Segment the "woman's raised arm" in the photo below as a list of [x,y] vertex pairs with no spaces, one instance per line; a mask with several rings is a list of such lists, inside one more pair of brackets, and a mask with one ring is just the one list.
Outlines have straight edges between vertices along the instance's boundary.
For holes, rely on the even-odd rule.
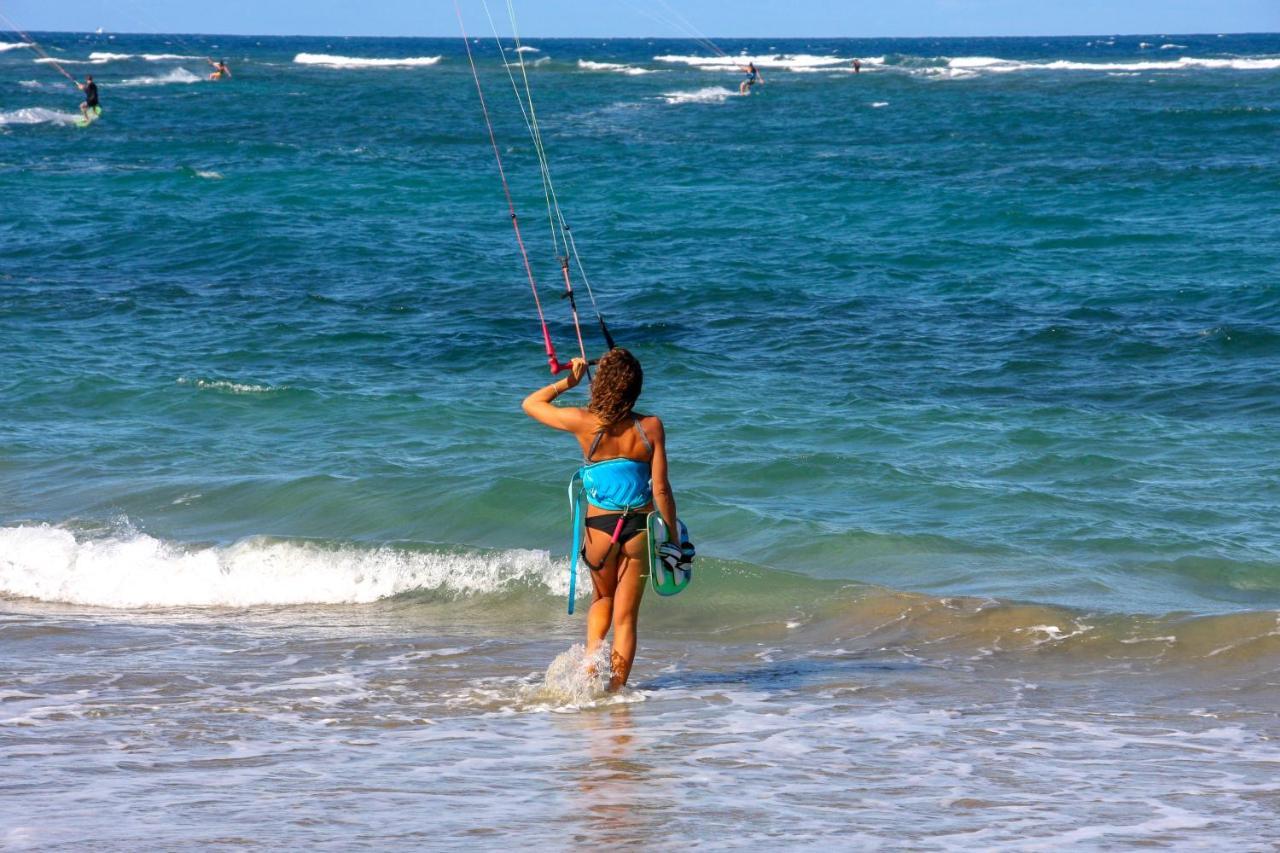
[[522,410],[532,418],[555,429],[572,432],[577,432],[583,424],[585,413],[580,408],[563,408],[553,405],[552,401],[560,394],[579,384],[588,367],[586,361],[576,357],[572,362],[572,369],[569,376],[552,383],[529,394],[522,403]]

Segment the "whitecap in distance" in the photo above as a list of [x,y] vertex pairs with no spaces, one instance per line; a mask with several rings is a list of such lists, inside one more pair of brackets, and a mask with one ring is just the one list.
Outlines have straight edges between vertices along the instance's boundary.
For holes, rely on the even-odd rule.
[[369,58],[322,54],[298,53],[292,61],[297,64],[346,69],[385,68],[407,68],[431,66],[440,62],[442,56],[433,56],[394,58]]

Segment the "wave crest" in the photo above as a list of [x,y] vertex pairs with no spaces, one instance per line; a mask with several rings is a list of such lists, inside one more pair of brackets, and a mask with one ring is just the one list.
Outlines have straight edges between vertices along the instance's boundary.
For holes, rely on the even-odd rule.
[[165,61],[191,59],[201,59],[205,57],[189,55],[169,54],[137,54],[102,52],[90,52],[89,60],[95,62],[105,62],[118,60],[141,59],[145,61]]
[[346,69],[369,68],[395,68],[422,67],[434,65],[441,61],[441,56],[410,57],[404,58],[366,58],[324,54],[298,53],[292,61],[297,64]]
[[228,546],[197,546],[168,542],[131,529],[100,537],[79,536],[65,528],[43,524],[0,528],[0,594],[49,602],[116,608],[225,607],[363,604],[414,591],[439,591],[460,596],[498,592],[514,587],[532,586],[547,594],[567,593],[567,566],[554,563],[546,552],[521,550],[486,552],[333,544],[252,537]]
[[[181,376],[176,380],[176,384],[195,388],[199,390],[216,391],[234,394],[267,394],[289,390],[288,386],[274,386],[235,382],[228,380],[210,380]],[[221,180],[223,176],[217,172],[196,170],[193,175],[208,179]]]
[[738,97],[738,92],[722,87],[706,87],[692,91],[680,91],[663,93],[661,97],[668,104],[701,103],[720,103],[731,97]]
[[[836,67],[851,65],[853,58],[836,56],[820,56],[805,54],[779,54],[764,56],[720,56],[712,57],[692,55],[655,55],[655,61],[671,64],[681,64],[704,70],[715,71],[738,70],[749,62],[753,62],[760,69],[781,69],[795,71],[827,70]],[[874,58],[861,59],[864,66],[876,64]]]
[[[787,643],[818,661],[889,649],[923,659],[971,662],[997,657],[1023,659],[1033,664],[1157,668],[1212,661],[1216,669],[1280,667],[1280,612],[1263,610],[1200,616],[1093,613],[1054,605],[910,593],[700,557],[695,573],[696,589],[680,597],[679,606],[654,606],[645,615],[652,628],[708,639]],[[94,535],[46,523],[0,527],[0,596],[52,603],[125,609],[363,605],[401,596],[454,608],[471,599],[482,601],[485,613],[505,620],[561,610],[568,586],[568,563],[539,550],[506,550],[400,544],[383,545],[251,537],[228,546],[187,544],[162,540],[129,527]],[[590,583],[578,584],[583,596],[589,595]]]
[[183,68],[177,68],[162,76],[144,76],[124,80],[114,85],[122,87],[130,87],[175,84],[189,84],[201,82],[203,78]]
[[626,74],[632,76],[636,76],[655,73],[651,70],[621,63],[598,62],[579,58],[576,65],[581,69],[588,71],[601,71]]
[[60,124],[72,124],[80,117],[75,114],[63,113],[43,108],[24,108],[6,112],[0,112],[0,126],[49,123]]
[[1175,60],[1154,60],[1102,62],[1067,60],[1035,61],[1016,60],[985,56],[966,56],[960,57],[925,59],[917,57],[904,57],[889,67],[903,70],[912,75],[960,79],[985,74],[1003,74],[1019,72],[1068,71],[1107,73],[1138,73],[1154,71],[1236,70],[1241,71],[1260,71],[1280,69],[1280,57],[1181,57]]

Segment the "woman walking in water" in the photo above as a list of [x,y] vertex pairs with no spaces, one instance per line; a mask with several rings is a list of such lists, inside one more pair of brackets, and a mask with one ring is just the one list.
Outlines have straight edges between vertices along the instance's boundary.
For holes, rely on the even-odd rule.
[[571,375],[531,393],[521,404],[526,414],[547,426],[574,434],[585,458],[582,476],[585,497],[587,535],[581,558],[591,570],[594,595],[588,614],[586,651],[589,658],[598,650],[612,626],[610,692],[626,684],[636,653],[636,625],[649,565],[646,525],[647,514],[656,507],[666,524],[671,540],[660,545],[660,555],[672,565],[683,559],[677,532],[675,499],[669,482],[663,423],[658,417],[636,413],[633,407],[642,390],[643,374],[639,361],[626,349],[614,348],[599,360],[587,408],[553,406],[556,397],[579,384],[588,367],[583,359],[573,359]]

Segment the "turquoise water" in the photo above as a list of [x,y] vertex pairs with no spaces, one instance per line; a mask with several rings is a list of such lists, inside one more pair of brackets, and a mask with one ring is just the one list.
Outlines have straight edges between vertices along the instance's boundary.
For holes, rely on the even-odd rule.
[[[754,98],[727,97],[741,76],[652,58],[698,55],[687,43],[540,41],[532,80],[563,205],[616,336],[646,362],[645,404],[671,422],[679,493],[703,553],[817,575],[937,592],[990,595],[1124,611],[1218,611],[1280,604],[1276,433],[1280,403],[1271,369],[1280,353],[1275,143],[1280,132],[1280,38],[1157,37],[1106,39],[725,43],[724,48],[786,53],[803,74],[765,64],[766,84]],[[75,61],[96,53],[227,56],[236,76],[227,86],[199,82],[203,61],[122,59],[66,66],[99,79],[107,118],[87,133],[56,122],[15,123],[21,110],[75,111],[75,92],[21,48],[0,53],[3,296],[4,428],[0,516],[12,523],[127,524],[168,541],[230,543],[251,535],[565,550],[563,487],[574,462],[571,444],[521,418],[517,401],[545,379],[535,319],[459,41],[49,36],[54,55]],[[477,46],[493,113],[562,357],[572,340],[529,143],[491,42]],[[428,67],[347,69],[293,63],[299,52],[359,57],[443,57]],[[868,56],[864,74],[816,58]],[[580,58],[653,73],[584,70]],[[1198,67],[1197,56],[1247,67]]]
[[[561,203],[613,333],[647,368],[642,406],[667,422],[674,488],[701,555],[689,592],[645,603],[633,691],[605,700],[571,671],[583,623],[564,614],[573,443],[523,417],[519,400],[548,380],[536,317],[460,40],[43,35],[45,50],[100,83],[104,116],[88,130],[72,127],[79,95],[22,47],[0,50],[0,645],[0,754],[27,780],[0,800],[0,846],[233,844],[395,847],[428,843],[663,844],[835,846],[1012,847],[1033,843],[1256,845],[1275,836],[1280,583],[1280,280],[1280,35],[720,42],[758,58],[766,84],[737,98],[738,73],[689,41],[536,41],[525,56]],[[533,150],[492,41],[474,46],[495,129],[561,359],[573,353]],[[203,54],[227,58],[235,78],[207,83]]]

